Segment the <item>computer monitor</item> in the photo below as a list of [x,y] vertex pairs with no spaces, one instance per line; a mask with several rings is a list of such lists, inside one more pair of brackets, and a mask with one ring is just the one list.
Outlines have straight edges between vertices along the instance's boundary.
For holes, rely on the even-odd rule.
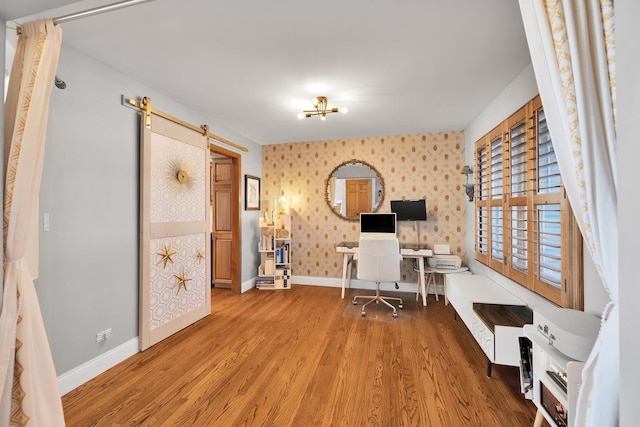
[[360,233],[361,237],[385,237],[396,236],[396,213],[360,213]]
[[393,200],[390,202],[391,212],[396,213],[398,221],[423,221],[427,220],[426,203],[425,199],[419,199],[415,200]]

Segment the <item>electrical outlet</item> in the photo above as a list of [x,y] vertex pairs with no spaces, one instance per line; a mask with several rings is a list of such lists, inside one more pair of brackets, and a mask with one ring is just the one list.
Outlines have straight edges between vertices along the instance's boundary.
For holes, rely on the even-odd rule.
[[112,338],[112,332],[113,334],[112,328],[108,328],[108,329],[96,333],[96,343],[99,343]]

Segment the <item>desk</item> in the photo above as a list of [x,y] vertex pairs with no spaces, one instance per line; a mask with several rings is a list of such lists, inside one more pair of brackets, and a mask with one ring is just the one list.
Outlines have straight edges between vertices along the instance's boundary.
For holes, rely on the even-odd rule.
[[[432,250],[425,245],[411,244],[400,244],[400,253],[403,258],[408,258],[417,259],[418,263],[419,276],[418,281],[419,289],[422,295],[423,306],[427,306],[425,286],[426,282],[425,275],[424,258],[429,257],[433,255]],[[358,247],[358,241],[347,241],[336,244],[336,252],[343,254],[342,289],[341,297],[344,299],[346,287],[350,287],[351,275],[351,266],[353,259]]]

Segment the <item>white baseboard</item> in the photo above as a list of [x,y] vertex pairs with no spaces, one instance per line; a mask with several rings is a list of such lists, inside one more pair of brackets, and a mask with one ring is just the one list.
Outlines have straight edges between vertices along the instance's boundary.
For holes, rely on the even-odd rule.
[[341,278],[314,277],[308,276],[298,276],[294,275],[292,278],[292,285],[311,285],[329,287],[341,287]]
[[241,284],[241,293],[243,293],[255,287],[256,276],[246,281]]
[[[293,276],[292,281],[293,285],[309,285],[341,288],[342,284],[342,278],[313,277],[309,276]],[[412,293],[416,293],[417,291],[418,284],[414,282],[398,282],[399,289],[395,289],[395,285],[392,283],[381,283],[381,291],[392,291]],[[371,290],[375,290],[375,283],[367,281],[363,281],[356,279],[351,279],[351,288],[356,289]],[[439,295],[444,295],[443,285],[438,284],[437,286]],[[427,291],[427,293],[433,293],[431,292]]]
[[139,345],[138,336],[128,341],[69,371],[57,377],[61,396],[76,388],[119,363],[135,354],[139,352]]

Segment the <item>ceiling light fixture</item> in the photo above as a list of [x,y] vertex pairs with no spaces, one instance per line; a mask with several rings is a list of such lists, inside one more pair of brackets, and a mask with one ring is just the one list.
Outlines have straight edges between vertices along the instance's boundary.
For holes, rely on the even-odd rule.
[[327,107],[328,102],[327,97],[323,96],[319,96],[314,98],[313,102],[314,110],[305,110],[297,115],[298,119],[308,118],[314,116],[320,116],[320,120],[326,120],[327,114],[340,112],[343,113],[347,113],[347,108],[336,108],[338,107],[330,108]]

